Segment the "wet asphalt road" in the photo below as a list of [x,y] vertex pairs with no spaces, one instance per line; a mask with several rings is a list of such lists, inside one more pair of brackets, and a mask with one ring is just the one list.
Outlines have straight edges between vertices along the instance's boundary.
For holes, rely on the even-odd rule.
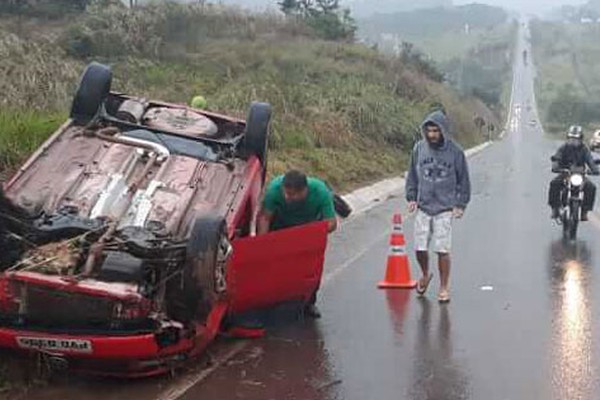
[[[559,144],[545,137],[538,125],[530,126],[529,120],[536,119],[531,68],[523,66],[520,51],[527,44],[521,39],[518,50],[512,107],[507,136],[470,160],[474,197],[464,219],[455,224],[451,304],[437,304],[437,275],[425,299],[418,299],[413,291],[378,291],[376,284],[384,275],[392,213],[406,209],[402,199],[392,199],[348,222],[331,238],[323,286],[318,304],[324,315],[319,321],[299,321],[284,311],[273,313],[267,338],[251,342],[220,343],[214,352],[221,355],[238,345],[235,355],[206,376],[196,385],[179,382],[180,392],[169,389],[173,381],[155,380],[132,384],[79,383],[33,393],[26,398],[53,399],[64,398],[101,399],[137,398],[186,399],[303,399],[312,400],[417,399],[442,400],[471,399],[502,400],[525,399],[596,399],[600,385],[597,375],[600,346],[596,341],[600,306],[600,218],[583,225],[576,243],[563,243],[561,229],[550,220],[546,202],[547,184],[551,178],[549,157]],[[404,225],[411,248],[412,217]],[[418,269],[413,257],[413,275]]]
[[[401,199],[393,199],[347,224],[331,240],[324,288],[318,303],[325,317],[315,323],[299,322],[272,327],[268,338],[249,344],[240,359],[218,370],[208,380],[184,394],[183,399],[419,399],[442,400],[469,399],[596,399],[600,385],[597,375],[600,346],[596,341],[600,306],[600,219],[584,224],[575,243],[563,242],[561,229],[550,220],[546,200],[547,184],[551,178],[549,157],[560,143],[546,138],[538,124],[530,125],[532,119],[537,120],[533,90],[533,71],[522,63],[521,49],[528,45],[522,37],[517,51],[512,109],[506,138],[470,160],[474,199],[464,219],[455,225],[452,283],[452,303],[440,306],[436,300],[438,281],[433,281],[426,299],[418,299],[414,292],[377,290],[376,282],[383,277],[391,215],[406,208]],[[406,228],[410,248],[413,219],[407,219]],[[413,272],[419,269],[413,259]]]

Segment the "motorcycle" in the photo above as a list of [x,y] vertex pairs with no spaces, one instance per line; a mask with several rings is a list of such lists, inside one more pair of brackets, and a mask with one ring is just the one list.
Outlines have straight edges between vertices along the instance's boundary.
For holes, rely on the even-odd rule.
[[578,227],[581,220],[581,212],[584,196],[584,186],[586,173],[585,168],[578,167],[574,167],[569,169],[553,169],[553,172],[564,174],[565,184],[561,196],[561,206],[558,221],[563,227],[563,235],[570,240],[576,240]]

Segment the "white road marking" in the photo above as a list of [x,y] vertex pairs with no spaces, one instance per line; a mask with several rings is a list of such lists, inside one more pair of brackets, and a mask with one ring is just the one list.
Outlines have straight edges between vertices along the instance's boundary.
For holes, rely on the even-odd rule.
[[358,260],[361,258],[369,251],[378,243],[383,240],[390,235],[390,232],[386,231],[384,233],[378,236],[372,241],[370,242],[352,257],[325,275],[322,280],[322,287],[325,287],[329,284],[339,275],[351,266]]
[[204,369],[193,375],[186,377],[180,382],[156,397],[156,400],[176,400],[180,398],[195,386],[209,377],[214,372],[247,347],[250,342],[239,342],[234,344],[232,349],[218,359],[208,368]]

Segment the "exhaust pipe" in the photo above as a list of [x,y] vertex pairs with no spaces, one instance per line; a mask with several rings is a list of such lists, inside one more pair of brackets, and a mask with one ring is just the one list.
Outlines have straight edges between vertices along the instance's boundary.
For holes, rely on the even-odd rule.
[[118,128],[112,127],[97,130],[94,135],[100,139],[108,142],[120,144],[143,149],[154,152],[159,156],[157,160],[162,161],[170,156],[170,151],[164,146],[160,144],[126,136],[116,135],[121,132]]

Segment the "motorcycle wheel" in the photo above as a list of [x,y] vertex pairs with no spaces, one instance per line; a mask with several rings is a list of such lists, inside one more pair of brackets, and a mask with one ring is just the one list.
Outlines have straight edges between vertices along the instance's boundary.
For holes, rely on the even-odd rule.
[[577,235],[577,231],[580,218],[580,205],[576,202],[571,205],[571,211],[568,236],[570,240],[575,240]]
[[567,237],[569,232],[570,225],[570,221],[568,213],[566,209],[562,209],[560,215],[560,221],[563,229],[563,233],[564,237]]

